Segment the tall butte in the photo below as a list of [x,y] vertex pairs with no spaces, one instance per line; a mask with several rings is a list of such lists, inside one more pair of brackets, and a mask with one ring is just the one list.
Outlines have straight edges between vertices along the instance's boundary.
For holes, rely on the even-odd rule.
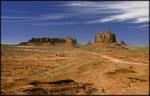
[[110,31],[106,32],[100,32],[96,33],[95,39],[95,43],[117,43],[116,39],[116,35]]
[[66,45],[68,48],[73,46],[72,42],[72,38],[69,36],[67,36],[66,41]]
[[109,47],[110,46],[117,46],[118,45],[117,41],[116,36],[113,32],[109,31],[104,31],[106,32],[97,32],[95,36],[94,44],[95,48],[97,46]]

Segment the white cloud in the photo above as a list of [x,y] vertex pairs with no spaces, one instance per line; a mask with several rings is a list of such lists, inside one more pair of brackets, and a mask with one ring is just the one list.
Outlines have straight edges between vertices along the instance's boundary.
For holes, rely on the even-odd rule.
[[42,15],[33,19],[33,20],[37,21],[46,20],[56,20],[65,18],[65,16],[61,15],[57,15],[45,14],[47,15]]
[[56,25],[67,25],[78,24],[78,22],[73,22],[69,21],[71,22],[52,22],[44,23],[46,22],[42,23],[36,23],[32,25],[39,26],[43,26]]
[[132,19],[135,22],[133,23],[138,23],[149,22],[149,7],[148,3],[150,2],[146,1],[120,1],[104,2],[87,2],[77,1],[79,2],[74,2],[67,4],[66,5],[66,6],[70,6],[78,8],[76,10],[76,12],[80,12],[80,14],[84,14],[87,13],[92,14],[92,13],[96,15],[104,13],[112,13],[111,15],[95,20],[85,22],[87,23],[95,23],[106,22],[115,21],[113,20],[118,21],[123,21]]
[[19,16],[4,16],[0,17],[3,19],[7,19],[3,21],[6,21],[8,19],[12,19],[12,21],[9,20],[8,23],[9,21],[12,22],[22,22],[29,21],[27,22],[33,21],[37,21],[50,20],[57,20],[65,18],[65,16],[52,14],[48,14],[44,15],[36,16],[31,17]]
[[150,25],[147,24],[139,26],[140,28],[147,27],[149,28],[149,26]]
[[140,23],[149,21],[149,18],[140,18],[136,19],[135,23]]
[[147,22],[149,21],[148,18],[149,11],[148,2],[143,1],[141,2],[133,2],[129,1],[131,2],[125,2],[122,4],[118,3],[120,4],[115,4],[110,6],[109,8],[116,9],[117,9],[122,12],[121,14],[107,17],[105,18],[103,18],[99,21],[103,22],[106,22],[114,20],[122,21],[126,20],[133,19],[137,22],[135,23]]
[[[64,9],[62,13],[46,13],[39,16],[27,17],[15,16],[3,16],[0,18],[4,19],[8,19],[8,22],[26,22],[24,21],[31,22],[35,22],[40,24],[38,25],[50,24],[42,21],[48,21],[46,20],[52,21],[56,21],[60,20],[61,21],[54,23],[60,23],[57,25],[69,24],[65,22],[71,22],[70,24],[75,24],[79,23],[88,24],[100,23],[116,21],[115,22],[129,21],[129,23],[145,23],[149,22],[149,8],[148,1],[113,1],[109,2],[105,1],[106,2],[99,1],[90,2],[92,1],[72,1],[70,2],[63,2],[60,8],[63,6],[64,7],[68,7]],[[63,19],[69,18],[73,18],[72,17],[74,18],[67,21],[63,21]],[[10,21],[11,18],[14,21]],[[76,19],[79,19],[77,22]],[[77,23],[74,23],[75,22]]]
[[24,19],[28,18],[32,18],[34,17],[29,17],[17,16],[1,16],[2,19]]

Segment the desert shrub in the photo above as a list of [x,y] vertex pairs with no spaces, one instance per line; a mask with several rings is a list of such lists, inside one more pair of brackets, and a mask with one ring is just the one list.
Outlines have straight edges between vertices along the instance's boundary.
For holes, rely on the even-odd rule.
[[56,43],[65,43],[65,39],[63,38],[49,38],[45,37],[41,38],[34,38],[34,37],[28,41],[29,42],[33,42],[31,43],[36,42],[48,42],[53,44]]
[[67,41],[63,38],[53,38],[51,39],[53,43],[65,43]]

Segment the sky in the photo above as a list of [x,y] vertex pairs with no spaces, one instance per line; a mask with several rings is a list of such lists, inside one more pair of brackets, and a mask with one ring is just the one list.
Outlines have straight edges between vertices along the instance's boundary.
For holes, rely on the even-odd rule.
[[148,1],[2,1],[1,12],[1,44],[17,44],[21,42],[26,41],[34,37],[48,37],[52,38],[56,37],[60,38],[64,38],[67,36],[71,36],[77,39],[79,43],[84,44],[88,43],[89,39],[92,43],[94,41],[94,37],[97,32],[101,32],[110,30],[116,34],[117,41],[119,42],[123,40],[130,45],[145,45],[149,44],[149,6]]

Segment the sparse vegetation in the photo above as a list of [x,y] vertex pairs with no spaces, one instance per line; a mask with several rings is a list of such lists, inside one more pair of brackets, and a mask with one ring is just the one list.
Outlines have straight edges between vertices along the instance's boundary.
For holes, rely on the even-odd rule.
[[[47,94],[74,94],[79,93],[74,90],[82,91],[86,93],[81,93],[81,95],[86,94],[123,94],[127,92],[130,94],[134,94],[138,91],[145,93],[143,94],[148,94],[148,70],[147,65],[137,65],[133,63],[141,63],[148,64],[148,49],[139,47],[129,47],[128,45],[128,50],[117,50],[109,51],[105,49],[100,48],[96,49],[86,46],[79,48],[73,48],[51,47],[45,47],[29,46],[7,45],[2,45],[2,52],[1,56],[2,62],[2,81],[1,79],[2,84],[1,86],[2,90],[2,94],[11,95],[18,95],[41,94],[45,94],[41,92],[47,92],[49,88],[51,90],[50,86],[56,86],[51,93],[44,93]],[[77,82],[85,82],[80,84],[82,86],[75,85],[71,86],[67,84],[60,87],[54,84],[49,84],[46,82],[51,82],[59,80],[65,80],[69,78]],[[109,56],[115,58],[125,61],[132,62],[131,64],[117,63],[102,57],[104,55]],[[30,83],[35,81],[44,83],[37,86],[31,87]],[[92,84],[91,89],[88,89],[90,86],[85,87],[86,91],[82,88],[85,83]],[[63,89],[68,91],[60,91],[55,93],[54,91],[61,90],[61,87],[65,87]],[[120,93],[118,93],[118,90],[121,90]],[[122,90],[126,90],[123,93]],[[130,89],[130,91],[125,89]],[[29,42],[35,41],[34,40]],[[132,70],[131,68],[132,65]],[[95,90],[96,87],[96,92]]]

